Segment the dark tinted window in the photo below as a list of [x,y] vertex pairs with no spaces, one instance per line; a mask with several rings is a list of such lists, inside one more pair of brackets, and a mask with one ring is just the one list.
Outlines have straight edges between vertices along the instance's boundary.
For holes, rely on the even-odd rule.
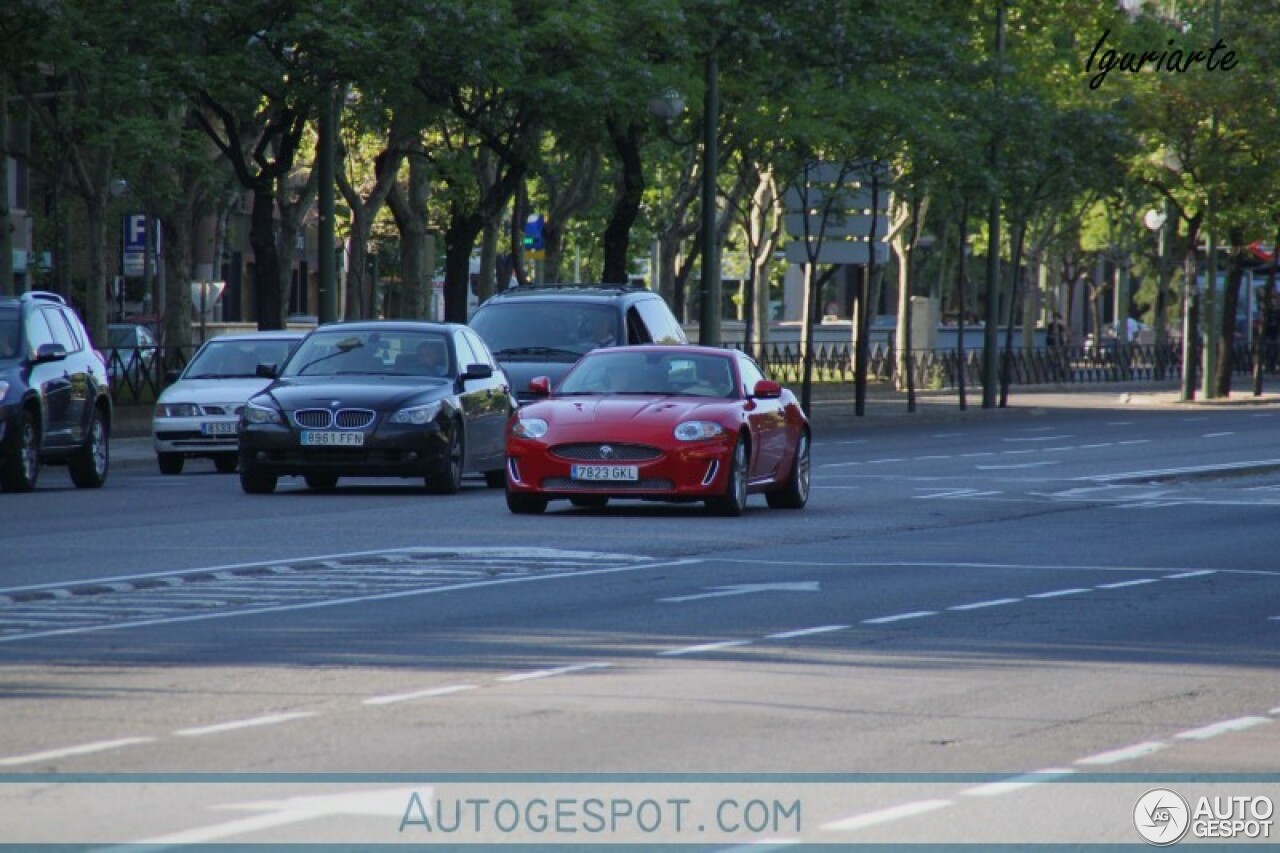
[[543,358],[553,354],[544,350],[560,350],[570,359],[599,347],[616,345],[621,339],[621,319],[619,311],[615,305],[580,302],[546,302],[514,300],[488,305],[479,310],[469,323],[499,360],[527,356]]
[[0,359],[16,358],[19,354],[19,329],[20,313],[16,308],[6,307],[0,307]]
[[44,309],[46,319],[53,334],[55,341],[63,345],[69,354],[80,350],[82,345],[72,325],[74,321],[69,320],[65,312],[57,309]]
[[40,346],[55,342],[55,339],[44,316],[45,311],[33,310],[28,315],[26,325],[26,336],[27,346],[31,354],[35,353]]
[[637,301],[635,307],[647,328],[652,341],[656,343],[669,344],[686,343],[687,339],[677,320],[661,298],[647,298]]

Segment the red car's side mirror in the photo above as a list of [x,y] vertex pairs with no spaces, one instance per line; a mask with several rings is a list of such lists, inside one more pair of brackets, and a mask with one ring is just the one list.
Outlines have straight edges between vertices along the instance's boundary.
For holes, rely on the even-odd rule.
[[780,398],[782,391],[782,387],[779,383],[769,380],[760,380],[755,384],[752,395],[756,399],[775,399]]
[[545,376],[538,376],[530,380],[528,388],[531,395],[544,397],[550,395],[551,389],[551,381],[549,377]]

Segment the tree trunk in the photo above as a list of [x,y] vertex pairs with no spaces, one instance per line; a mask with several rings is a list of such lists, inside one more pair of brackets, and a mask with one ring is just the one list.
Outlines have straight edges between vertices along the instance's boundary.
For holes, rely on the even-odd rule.
[[428,318],[430,312],[427,295],[434,272],[434,258],[430,248],[428,233],[427,206],[430,185],[427,160],[420,152],[416,151],[408,155],[408,173],[407,184],[403,189],[394,183],[388,192],[388,202],[400,236],[402,288],[401,295],[402,315],[408,319]]
[[1229,230],[1230,243],[1233,248],[1229,258],[1224,287],[1218,349],[1218,393],[1224,397],[1230,395],[1235,348],[1236,322],[1244,276],[1244,262],[1248,255],[1243,232],[1236,226]]
[[280,262],[276,247],[274,214],[275,208],[275,194],[272,188],[273,180],[262,180],[254,187],[249,240],[254,253],[254,273],[253,277],[257,326],[259,330],[278,330],[285,328],[283,307],[278,283]]
[[643,164],[640,153],[640,125],[634,121],[622,126],[614,119],[609,119],[609,131],[621,169],[612,211],[604,235],[604,253],[602,281],[612,283],[625,283],[629,281],[629,241],[631,228],[638,217],[644,188]]
[[[166,274],[165,281],[165,310],[161,339],[166,351],[177,353],[188,349],[192,344],[192,302],[191,285],[193,248],[192,243],[196,205],[189,195],[183,203],[161,217]],[[166,367],[175,368],[181,364],[176,358],[167,357],[162,360]]]

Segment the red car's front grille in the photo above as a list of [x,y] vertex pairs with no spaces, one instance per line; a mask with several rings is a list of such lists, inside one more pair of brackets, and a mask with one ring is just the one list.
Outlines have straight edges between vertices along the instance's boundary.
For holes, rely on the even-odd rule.
[[669,491],[675,487],[672,481],[660,478],[644,478],[633,481],[584,481],[563,477],[550,477],[544,479],[541,484],[542,490],[557,491],[606,492],[614,493],[629,491]]
[[662,452],[659,448],[645,445],[613,443],[575,443],[553,446],[550,450],[553,455],[562,459],[574,461],[640,461],[656,459],[662,456]]

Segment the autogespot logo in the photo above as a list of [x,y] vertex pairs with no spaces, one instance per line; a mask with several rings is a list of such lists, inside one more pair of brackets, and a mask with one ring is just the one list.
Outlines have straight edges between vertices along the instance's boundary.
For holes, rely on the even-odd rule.
[[1158,788],[1147,792],[1137,802],[1134,809],[1134,825],[1143,839],[1152,845],[1161,846],[1171,845],[1181,840],[1188,830],[1190,813],[1186,801],[1177,793],[1167,789]]

